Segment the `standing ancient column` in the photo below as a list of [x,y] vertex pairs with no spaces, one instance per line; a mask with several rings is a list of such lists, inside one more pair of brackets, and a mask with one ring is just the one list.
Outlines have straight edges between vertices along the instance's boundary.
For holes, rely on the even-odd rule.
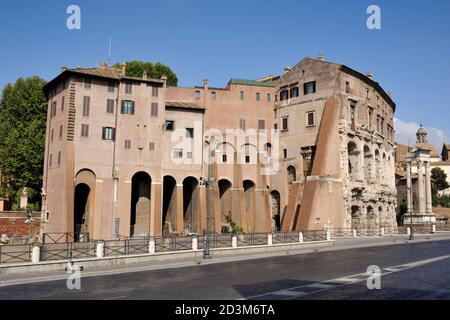
[[432,199],[431,180],[431,171],[430,164],[427,160],[427,162],[425,162],[425,167],[426,191],[426,210],[427,214],[432,214]]
[[407,202],[407,214],[411,214],[412,210],[413,210],[412,205],[412,192],[411,173],[411,166],[410,162],[407,162],[406,165],[406,180],[407,188],[406,186]]
[[423,214],[426,212],[426,196],[424,178],[422,168],[422,162],[418,159],[417,164],[418,181],[419,197],[419,208],[418,213]]

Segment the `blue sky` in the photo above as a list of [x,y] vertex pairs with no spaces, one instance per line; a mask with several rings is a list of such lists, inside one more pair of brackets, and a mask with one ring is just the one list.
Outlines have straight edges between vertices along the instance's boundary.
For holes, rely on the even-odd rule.
[[[108,0],[83,1],[50,0],[44,1],[2,0],[0,4],[0,88],[19,77],[35,75],[50,79],[58,74],[61,66],[96,66],[101,60],[108,60],[108,38],[112,37],[112,62],[128,60],[142,60],[159,61],[168,65],[177,73],[180,86],[200,85],[204,78],[209,78],[211,86],[224,86],[231,77],[253,79],[269,74],[279,74],[285,65],[293,65],[306,56],[315,57],[322,50],[327,60],[345,64],[363,73],[370,70],[386,91],[391,91],[397,104],[396,125],[398,140],[405,143],[414,141],[413,132],[421,121],[429,129],[431,141],[440,147],[442,140],[450,141],[450,98],[450,0],[420,1],[408,0],[380,1],[350,0],[342,1],[280,0],[276,1],[228,0],[219,1],[187,0],[130,0],[126,1]],[[71,3],[81,7],[81,30],[67,30],[66,25],[66,9]],[[367,8],[371,3],[381,7],[382,30],[370,30],[366,28]]]

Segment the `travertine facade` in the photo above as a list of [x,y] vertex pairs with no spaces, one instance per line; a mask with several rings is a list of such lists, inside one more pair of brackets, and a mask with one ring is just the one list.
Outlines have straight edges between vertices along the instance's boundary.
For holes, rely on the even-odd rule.
[[[92,238],[106,239],[119,235],[155,235],[203,233],[209,224],[217,232],[229,231],[233,222],[245,232],[269,232],[273,230],[320,229],[326,226],[364,228],[395,224],[396,194],[394,180],[393,116],[395,104],[379,85],[371,79],[345,66],[324,61],[306,58],[283,75],[256,80],[231,80],[225,88],[210,88],[206,79],[202,87],[188,88],[166,87],[165,80],[125,77],[125,69],[111,69],[104,65],[93,69],[66,69],[44,88],[49,101],[44,179],[44,191],[42,232],[89,232]],[[260,174],[269,167],[275,170],[270,174]],[[232,138],[225,134],[228,129],[233,132]],[[256,140],[249,132],[259,135]]]

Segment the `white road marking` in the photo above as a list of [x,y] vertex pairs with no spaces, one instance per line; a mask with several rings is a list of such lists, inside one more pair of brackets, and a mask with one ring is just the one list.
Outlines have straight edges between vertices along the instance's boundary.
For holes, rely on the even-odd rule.
[[[340,287],[365,281],[368,279],[369,275],[365,273],[353,275],[320,282],[300,286],[274,291],[239,299],[240,300],[246,300],[260,298],[271,295],[278,295],[287,299],[291,299],[296,297],[308,295]],[[422,260],[412,262],[401,265],[384,268],[382,269],[381,276],[406,270],[416,267],[440,261],[445,260],[450,258],[450,254],[438,257]],[[318,289],[308,292],[302,292],[301,290],[309,287],[317,288]],[[293,290],[295,293],[295,290],[299,290],[300,294],[293,295]]]
[[116,297],[106,298],[103,300],[115,300],[127,297],[125,296],[118,296]]

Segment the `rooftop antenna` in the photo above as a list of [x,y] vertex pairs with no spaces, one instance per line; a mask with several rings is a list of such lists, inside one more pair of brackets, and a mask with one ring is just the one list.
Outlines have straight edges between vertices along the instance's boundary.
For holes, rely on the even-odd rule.
[[108,63],[111,64],[111,55],[112,43],[112,39],[110,35],[109,40],[109,44],[108,59]]

